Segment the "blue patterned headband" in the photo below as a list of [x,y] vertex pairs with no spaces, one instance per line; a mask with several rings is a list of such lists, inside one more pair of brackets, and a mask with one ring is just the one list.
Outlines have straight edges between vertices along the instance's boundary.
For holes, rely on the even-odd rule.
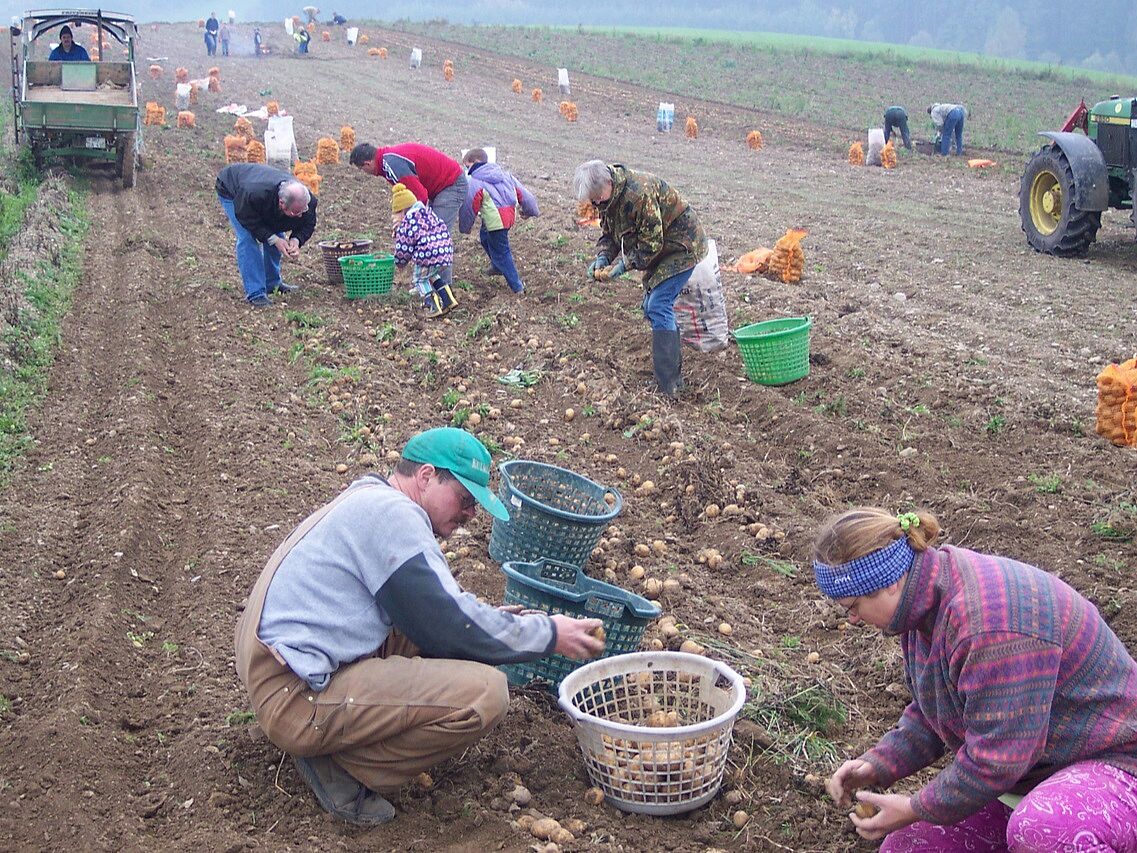
[[869,594],[891,585],[904,576],[914,562],[915,554],[906,536],[902,536],[887,546],[837,566],[832,566],[816,561],[813,566],[817,586],[830,599],[850,598]]

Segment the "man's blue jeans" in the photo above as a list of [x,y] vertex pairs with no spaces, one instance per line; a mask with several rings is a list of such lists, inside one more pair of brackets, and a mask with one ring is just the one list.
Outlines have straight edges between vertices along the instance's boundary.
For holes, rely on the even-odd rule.
[[257,240],[236,218],[233,200],[219,197],[219,201],[229,220],[236,234],[236,259],[238,268],[242,278],[246,299],[251,300],[265,295],[267,291],[276,290],[281,282],[280,268],[281,254],[279,250]]
[[642,308],[645,317],[649,322],[653,330],[677,330],[677,325],[673,309],[673,305],[680,292],[687,283],[693,272],[693,267],[664,280],[644,296]]
[[483,224],[480,229],[479,238],[481,244],[492,264],[505,278],[511,289],[515,293],[523,293],[524,287],[514,262],[509,241],[508,229],[502,229],[490,231]]
[[962,134],[964,129],[965,113],[962,107],[956,107],[947,114],[944,121],[939,153],[943,155],[948,155],[950,150],[953,137],[957,156],[963,154]]

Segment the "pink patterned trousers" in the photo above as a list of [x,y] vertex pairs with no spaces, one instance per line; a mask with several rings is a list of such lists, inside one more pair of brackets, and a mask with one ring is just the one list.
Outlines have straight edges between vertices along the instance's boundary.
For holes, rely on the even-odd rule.
[[986,853],[1137,853],[1137,778],[1103,762],[1087,761],[1069,766],[1051,776],[1031,791],[1013,811],[996,799],[979,812],[956,824],[942,826],[918,822],[889,834],[881,844],[881,853],[982,851]]

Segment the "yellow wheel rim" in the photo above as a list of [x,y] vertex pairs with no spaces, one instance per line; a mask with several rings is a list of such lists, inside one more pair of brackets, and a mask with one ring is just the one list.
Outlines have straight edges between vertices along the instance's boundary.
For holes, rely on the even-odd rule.
[[1037,231],[1044,236],[1048,236],[1057,230],[1063,211],[1063,195],[1061,186],[1057,178],[1052,172],[1042,171],[1034,179],[1031,186],[1029,200],[1031,218]]

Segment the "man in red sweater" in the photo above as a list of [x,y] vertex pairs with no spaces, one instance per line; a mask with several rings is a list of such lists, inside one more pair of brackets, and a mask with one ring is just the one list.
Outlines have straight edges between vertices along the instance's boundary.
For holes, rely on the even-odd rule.
[[[422,144],[410,142],[379,148],[367,143],[356,144],[351,153],[350,164],[370,175],[383,177],[391,186],[400,183],[412,192],[418,200],[429,207],[446,225],[452,239],[460,208],[466,199],[468,184],[465,171],[458,162],[437,149]],[[453,285],[453,268],[450,264],[440,274],[440,284]]]

